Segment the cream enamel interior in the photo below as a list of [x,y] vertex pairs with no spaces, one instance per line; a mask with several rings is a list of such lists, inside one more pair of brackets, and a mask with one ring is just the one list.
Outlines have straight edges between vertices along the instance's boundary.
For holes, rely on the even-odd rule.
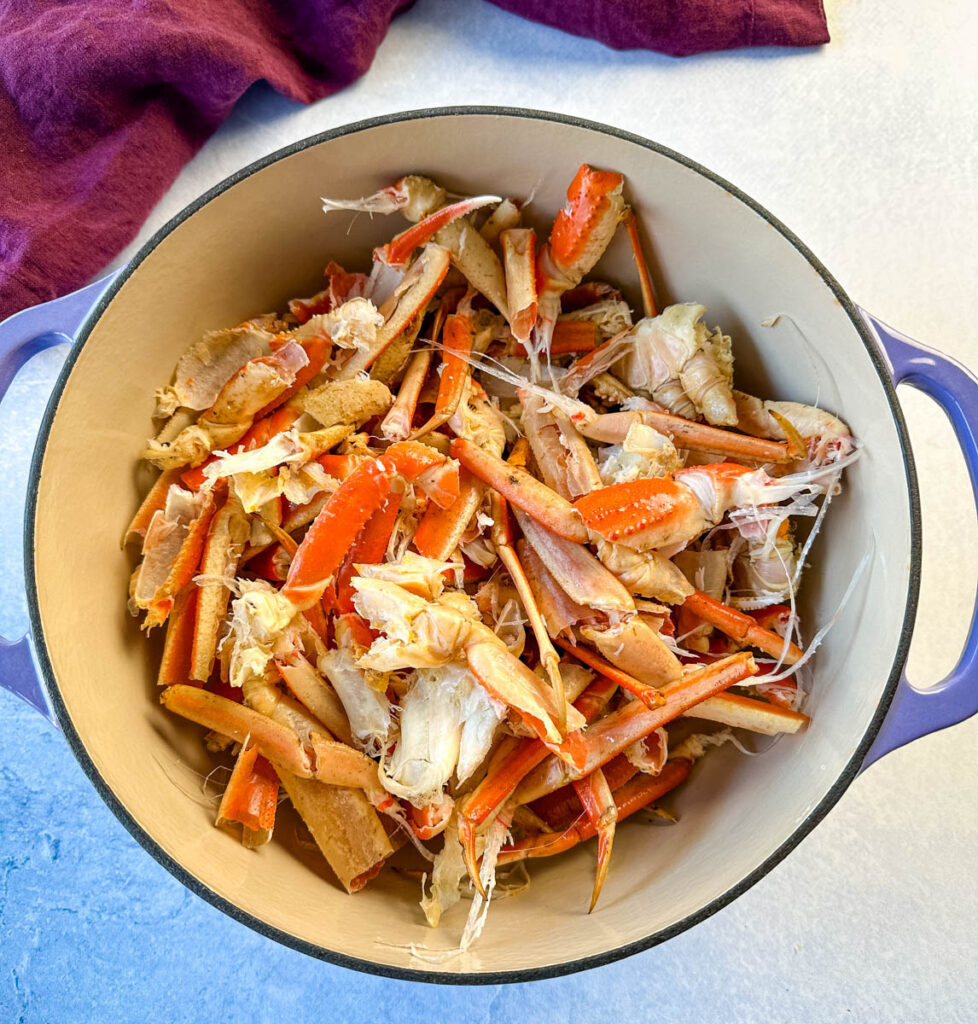
[[[209,201],[158,243],[126,280],[90,333],[63,389],[41,466],[35,523],[36,588],[44,640],[67,712],[98,772],[138,825],[193,877],[255,919],[323,949],[395,969],[471,974],[544,968],[617,949],[672,926],[733,887],[789,839],[835,783],[872,720],[898,649],[911,567],[909,502],[897,430],[875,368],[845,311],[805,256],[756,212],[700,173],[634,142],[575,125],[507,115],[441,115],[380,125],[318,143],[252,174]],[[737,384],[762,396],[820,402],[843,415],[866,445],[815,549],[801,604],[809,634],[832,616],[859,560],[870,551],[872,565],[818,654],[809,730],[777,744],[762,758],[745,758],[729,747],[708,757],[672,803],[683,818],[673,829],[626,825],[619,833],[609,879],[597,912],[585,915],[594,861],[591,848],[531,866],[531,889],[492,908],[484,935],[469,953],[440,965],[418,961],[402,947],[411,942],[444,949],[458,940],[468,903],[454,909],[436,932],[425,927],[415,883],[391,875],[352,898],[338,888],[321,858],[290,839],[251,853],[211,825],[213,809],[201,796],[200,777],[213,767],[195,729],[166,715],[156,703],[154,680],[159,643],[147,644],[124,608],[130,562],[118,550],[121,535],[148,482],[134,467],[151,422],[154,389],[167,381],[178,354],[205,330],[229,325],[316,289],[330,257],[354,269],[368,262],[370,248],[404,225],[401,219],[320,213],[319,196],[363,196],[408,171],[428,173],[458,193],[534,194],[534,210],[551,217],[582,160],[625,172],[628,196],[645,226],[657,290],[666,300],[698,300],[735,340]],[[628,247],[619,236],[600,269],[637,299]],[[760,324],[777,313],[790,315],[771,328]]]

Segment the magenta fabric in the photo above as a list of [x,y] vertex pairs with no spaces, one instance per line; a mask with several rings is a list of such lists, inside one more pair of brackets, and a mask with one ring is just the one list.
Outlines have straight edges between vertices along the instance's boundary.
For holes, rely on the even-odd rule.
[[[0,0],[0,318],[84,285],[134,237],[144,219],[183,166],[218,126],[248,87],[260,79],[290,98],[307,104],[347,86],[367,70],[392,19],[413,0]],[[677,55],[752,45],[808,46],[829,41],[821,0],[490,0],[508,11],[619,48],[646,48]]]

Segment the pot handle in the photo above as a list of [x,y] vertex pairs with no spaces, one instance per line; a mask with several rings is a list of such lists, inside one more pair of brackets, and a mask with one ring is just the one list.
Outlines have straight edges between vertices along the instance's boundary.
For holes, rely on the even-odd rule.
[[[17,373],[31,357],[43,350],[59,344],[72,344],[82,322],[117,274],[113,273],[66,296],[22,310],[0,323],[0,400],[5,395]],[[32,657],[29,634],[15,641],[0,637],[0,687],[20,697],[57,726]]]
[[[889,363],[895,384],[907,383],[933,398],[949,417],[965,458],[975,499],[978,505],[978,378],[959,362],[911,340],[864,311],[860,311],[871,332],[879,343]],[[923,690],[915,689],[903,673],[886,719],[862,764],[863,769],[887,753],[915,739],[963,721],[978,712],[978,602],[977,598],[966,643],[957,665],[948,676],[933,687]]]

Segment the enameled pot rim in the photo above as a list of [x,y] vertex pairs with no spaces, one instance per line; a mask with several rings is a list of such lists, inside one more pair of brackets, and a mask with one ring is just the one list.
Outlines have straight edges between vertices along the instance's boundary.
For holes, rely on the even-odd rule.
[[[55,384],[42,421],[31,466],[24,524],[24,563],[30,626],[35,656],[51,707],[75,756],[100,796],[139,844],[185,886],[235,920],[284,945],[327,962],[371,974],[426,983],[490,985],[552,978],[611,963],[658,945],[710,917],[753,886],[795,848],[827,814],[855,778],[889,708],[907,658],[919,593],[921,547],[919,493],[911,446],[889,368],[855,306],[831,274],[795,234],[748,195],[709,169],[666,147],[620,129],[576,117],[544,111],[488,106],[456,106],[412,110],[366,119],[311,136],[254,161],[207,191],[161,227],[123,268],[86,317]],[[910,565],[907,600],[897,651],[876,713],[847,765],[821,801],[782,844],[752,872],[696,912],[644,938],[598,954],[540,968],[483,973],[438,972],[394,967],[334,952],[272,926],[216,893],[174,860],[130,814],[102,778],[67,712],[46,648],[39,607],[34,558],[34,532],[40,474],[50,430],[71,370],[98,320],[124,283],[161,241],[206,204],[236,184],[273,163],[332,139],[399,122],[462,115],[515,117],[556,122],[630,142],[679,163],[716,184],[753,210],[800,252],[837,299],[866,348],[886,396],[901,444],[910,504]]]

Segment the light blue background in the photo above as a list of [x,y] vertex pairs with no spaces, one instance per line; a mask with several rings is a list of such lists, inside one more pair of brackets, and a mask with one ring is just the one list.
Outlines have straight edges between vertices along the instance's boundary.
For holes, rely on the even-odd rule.
[[[891,755],[858,780],[827,819],[786,861],[731,907],[662,947],[612,966],[573,977],[515,987],[450,989],[376,979],[328,966],[265,940],[194,897],[138,847],[98,798],[57,732],[12,696],[0,691],[0,1022],[227,1021],[547,1021],[964,1021],[977,1019],[978,719]],[[524,23],[475,0],[423,0],[392,29],[370,74],[357,86],[308,110],[294,107],[258,87],[179,179],[140,237],[236,167],[297,137],[387,110],[457,102],[521,104],[582,114],[654,137],[714,167],[774,209],[823,256],[851,293],[891,323],[974,364],[975,268],[966,262],[978,230],[974,112],[978,95],[967,41],[970,0],[943,4],[940,13],[923,17],[913,0],[829,0],[833,44],[817,54],[741,53],[677,62],[647,54],[614,55],[598,46]],[[927,536],[924,606],[914,657],[919,676],[933,678],[950,666],[967,614],[975,572],[975,528],[959,462],[939,415],[912,397],[905,404],[921,468]],[[64,350],[40,354],[21,374],[0,411],[0,632],[18,636],[26,624],[20,556],[23,495],[34,434]]]

